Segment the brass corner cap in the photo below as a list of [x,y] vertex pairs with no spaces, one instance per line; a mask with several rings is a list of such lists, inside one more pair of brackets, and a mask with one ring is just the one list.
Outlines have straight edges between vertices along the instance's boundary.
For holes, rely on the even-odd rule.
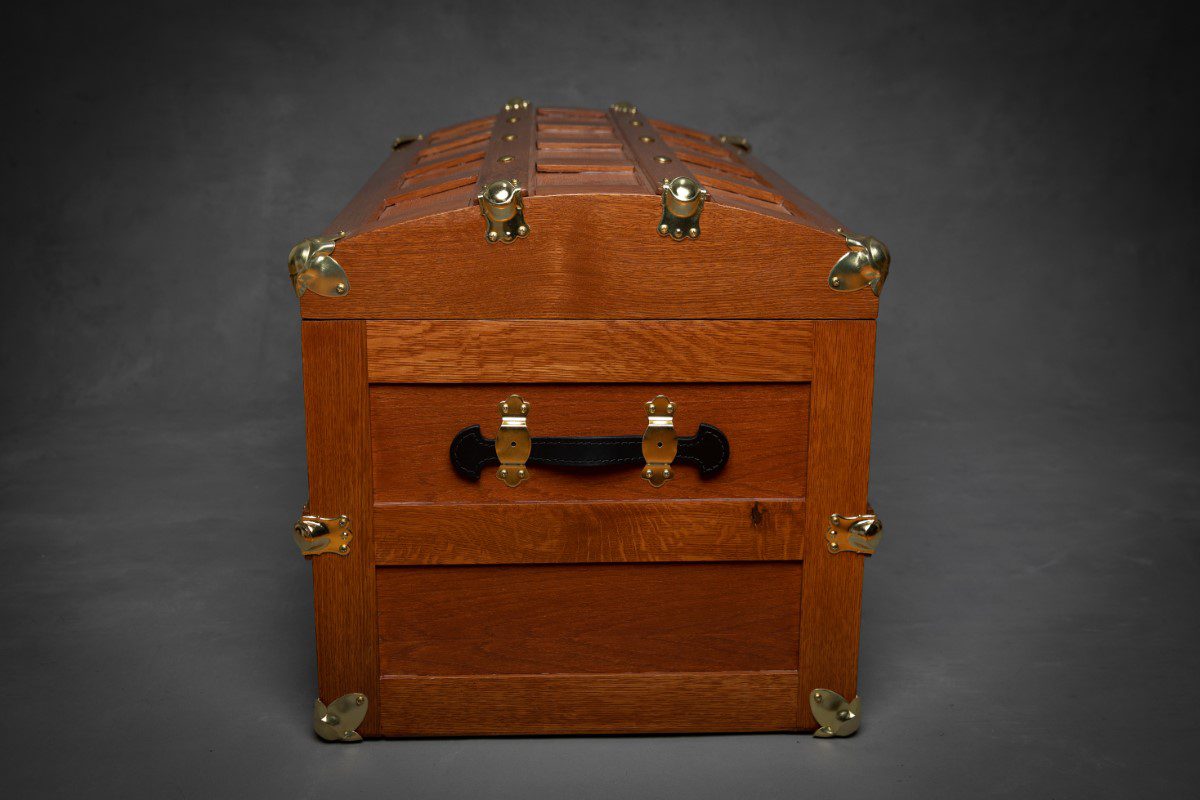
[[307,290],[326,297],[341,297],[349,292],[349,282],[345,271],[332,254],[337,241],[346,235],[343,230],[335,237],[313,237],[302,240],[293,247],[289,255],[289,272],[297,298],[302,297]]

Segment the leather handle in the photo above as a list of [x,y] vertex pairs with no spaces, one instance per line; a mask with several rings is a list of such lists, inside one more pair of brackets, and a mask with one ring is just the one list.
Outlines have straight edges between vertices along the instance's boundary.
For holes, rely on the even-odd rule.
[[[570,468],[612,468],[644,465],[643,435],[607,437],[532,437],[530,454],[526,464]],[[706,423],[701,423],[695,436],[678,437],[678,452],[673,462],[697,467],[702,477],[710,477],[718,473],[729,460],[729,444],[727,438],[719,429]],[[473,425],[459,432],[450,445],[450,461],[458,473],[471,480],[479,480],[485,467],[500,465],[493,440],[482,436],[480,425]]]

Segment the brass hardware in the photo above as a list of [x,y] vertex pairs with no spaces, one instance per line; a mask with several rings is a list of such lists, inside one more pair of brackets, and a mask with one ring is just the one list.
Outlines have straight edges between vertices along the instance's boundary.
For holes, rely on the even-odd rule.
[[517,134],[506,134],[502,136],[503,141],[511,142],[517,140]]
[[417,134],[415,135],[403,135],[394,139],[391,149],[396,150],[414,142],[424,140],[424,134]]
[[718,137],[720,142],[724,143],[748,153],[751,151],[751,146],[746,137],[737,135],[723,134]]
[[664,164],[671,163],[672,159],[666,156],[660,155],[655,156],[655,161],[659,163]]
[[508,99],[503,109],[507,112],[511,112],[526,109],[528,108],[530,104],[528,100],[518,97]]
[[850,736],[858,730],[860,722],[860,698],[856,696],[853,700],[848,702],[839,694],[830,690],[818,688],[810,692],[810,707],[819,727],[813,734],[818,738],[826,738]]
[[688,237],[694,239],[700,235],[699,220],[708,192],[690,177],[681,176],[662,184],[662,195],[663,215],[658,230],[661,235],[670,236],[677,241]]
[[345,556],[349,551],[349,542],[354,538],[349,528],[350,519],[345,515],[335,518],[323,518],[316,516],[303,515],[294,526],[294,539],[302,555],[306,556],[333,553]]
[[864,554],[868,556],[873,555],[882,534],[883,527],[877,516],[871,514],[859,516],[846,517],[833,513],[829,518],[831,527],[826,533],[829,552],[836,553],[850,551]]
[[673,477],[671,466],[678,452],[678,438],[674,428],[673,417],[675,404],[663,395],[659,395],[645,404],[648,417],[648,427],[643,436],[642,447],[643,457],[646,463],[642,476],[653,486],[657,488]]
[[640,142],[645,143],[652,143],[656,141],[654,137],[644,135],[638,137]]
[[362,736],[355,730],[365,718],[369,704],[366,695],[358,693],[352,693],[341,696],[327,707],[318,698],[315,702],[313,717],[314,732],[324,740],[332,742],[362,742]]
[[523,216],[522,189],[517,180],[496,180],[486,185],[477,197],[482,215],[486,223],[486,240],[491,243],[498,241],[508,243],[519,237],[528,236],[529,230]]
[[626,102],[618,102],[611,105],[611,110],[618,113],[623,113],[636,114],[638,110],[634,104]]
[[843,237],[850,249],[835,264],[831,271],[828,281],[831,288],[845,292],[855,291],[869,286],[878,297],[888,274],[890,263],[890,254],[886,246],[876,238],[849,233],[839,227],[836,232]]
[[304,239],[292,248],[289,257],[289,271],[297,297],[302,297],[306,291],[310,290],[319,295],[330,297],[344,296],[349,290],[349,284],[345,271],[332,255],[337,240],[345,236],[345,232],[341,231],[336,237],[316,237]]
[[512,155],[503,155],[497,159],[497,163],[509,163],[513,161],[515,157]]
[[634,119],[629,122],[633,126],[638,127],[642,126],[643,123],[640,121],[642,120]]
[[527,416],[531,405],[518,395],[511,395],[499,404],[501,423],[495,442],[495,449],[500,465],[496,476],[509,487],[514,488],[529,478],[526,463],[531,451],[531,440],[527,425]]
[[507,118],[507,123],[512,124],[516,124],[519,120],[519,118],[515,116],[511,116]]

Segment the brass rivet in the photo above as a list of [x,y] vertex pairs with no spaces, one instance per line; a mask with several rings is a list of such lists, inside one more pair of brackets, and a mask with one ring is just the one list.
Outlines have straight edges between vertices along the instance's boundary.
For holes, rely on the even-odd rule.
[[829,545],[830,550],[835,551],[839,550],[840,548],[837,542],[831,542]]
[[666,223],[659,225],[659,232],[665,236],[669,231],[669,227]]
[[815,691],[813,695],[814,699],[815,700],[819,702],[822,700],[822,696],[820,692],[819,691]]
[[489,231],[487,234],[487,238],[491,241],[495,241],[499,238],[499,234],[495,231]]
[[338,283],[335,288],[336,294],[345,294],[347,290],[346,283]]
[[516,134],[510,134],[505,135],[502,137],[504,141],[508,141],[510,142],[516,140],[517,136]]
[[348,550],[348,544],[342,544],[339,548],[340,551],[344,553],[349,551]]
[[517,123],[519,121],[518,117],[514,116],[510,116],[507,120],[508,123],[513,124]]
[[664,469],[663,472],[663,478],[667,478],[671,477],[671,473],[670,469]]
[[639,128],[642,124],[643,123],[639,120],[635,119],[631,120],[630,124],[633,126],[639,126]]
[[694,239],[698,237],[699,233],[698,229],[693,227],[689,229],[688,233],[689,237]]
[[836,524],[838,520],[838,515],[834,514],[830,515],[830,523],[836,525]]
[[503,477],[507,477],[508,471],[507,473],[507,469],[501,469],[499,474]]
[[850,717],[850,712],[847,710],[841,710],[837,715],[838,719],[842,721],[847,721]]
[[519,477],[524,477],[526,473],[525,469],[521,469],[517,472]]
[[365,696],[359,694],[356,698],[356,702],[358,705],[362,705],[365,701]]
[[528,233],[528,229],[526,225],[518,226],[518,235],[524,236]]
[[830,279],[830,283],[834,286],[839,286],[841,282],[839,277],[835,276]]
[[646,143],[652,143],[655,141],[654,137],[646,136],[640,136],[639,141]]
[[510,155],[504,155],[497,159],[499,163],[508,163],[514,161],[514,156]]
[[655,157],[655,161],[662,164],[671,163],[672,159],[665,156],[660,155]]
[[347,731],[343,734],[343,738],[350,739],[353,735],[353,731]]

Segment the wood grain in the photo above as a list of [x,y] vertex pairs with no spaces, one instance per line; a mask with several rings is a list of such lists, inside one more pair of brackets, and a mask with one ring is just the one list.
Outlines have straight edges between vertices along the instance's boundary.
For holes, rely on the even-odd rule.
[[[522,501],[661,500],[714,497],[758,499],[769,498],[791,499],[804,496],[808,423],[808,384],[798,383],[671,384],[513,384],[497,385],[441,384],[373,384],[371,389],[372,439],[376,502],[518,502]],[[693,435],[702,421],[716,426],[727,436],[730,448],[729,462],[721,472],[705,480],[694,467],[681,466],[670,481],[657,490],[641,478],[637,468],[571,470],[532,466],[529,480],[512,490],[489,469],[475,482],[456,474],[450,462],[449,447],[455,435],[469,425],[479,424],[485,436],[495,437],[499,421],[498,403],[513,392],[530,402],[529,426],[533,436],[639,436],[647,429],[644,402],[663,392],[676,402],[675,427],[682,435]]]
[[864,556],[849,552],[829,553],[825,536],[830,514],[855,515],[865,513],[867,508],[875,337],[875,322],[866,321],[818,322],[815,339],[815,375],[812,383],[805,562],[801,624],[799,725],[803,728],[816,727],[806,696],[814,688],[831,689],[849,699],[855,697]]
[[743,562],[737,563],[399,567],[378,570],[379,650],[381,674],[445,675],[555,673],[614,673],[795,670],[797,666],[801,564]]
[[328,518],[349,515],[353,537],[348,555],[326,554],[312,557],[319,696],[326,704],[347,693],[362,692],[370,699],[368,715],[357,731],[366,736],[379,734],[378,674],[375,577],[371,513],[370,417],[365,364],[365,325],[359,321],[307,321],[301,326],[309,482],[309,513]]
[[524,204],[531,235],[510,244],[488,244],[477,207],[445,207],[443,212],[366,230],[340,241],[334,254],[349,276],[351,291],[343,297],[326,298],[309,291],[300,301],[304,318],[452,319],[805,319],[876,318],[879,300],[869,291],[846,293],[832,291],[827,284],[830,268],[847,251],[843,237],[754,211],[713,202],[705,205],[700,239],[677,242],[657,234],[661,198],[642,194],[605,194],[600,202],[594,194],[558,194],[529,197]]
[[807,321],[736,321],[684,320],[626,321],[557,320],[387,321],[367,322],[367,351],[369,379],[373,382],[405,383],[630,382],[805,382],[812,376],[812,323]]
[[387,676],[381,682],[383,733],[389,736],[450,736],[564,734],[673,733],[794,730],[798,678],[794,671],[771,672],[586,675],[470,676],[443,677]]
[[577,502],[423,503],[388,503],[374,506],[374,532],[377,565],[736,561],[751,560],[801,560],[805,516],[803,500],[707,500]]

